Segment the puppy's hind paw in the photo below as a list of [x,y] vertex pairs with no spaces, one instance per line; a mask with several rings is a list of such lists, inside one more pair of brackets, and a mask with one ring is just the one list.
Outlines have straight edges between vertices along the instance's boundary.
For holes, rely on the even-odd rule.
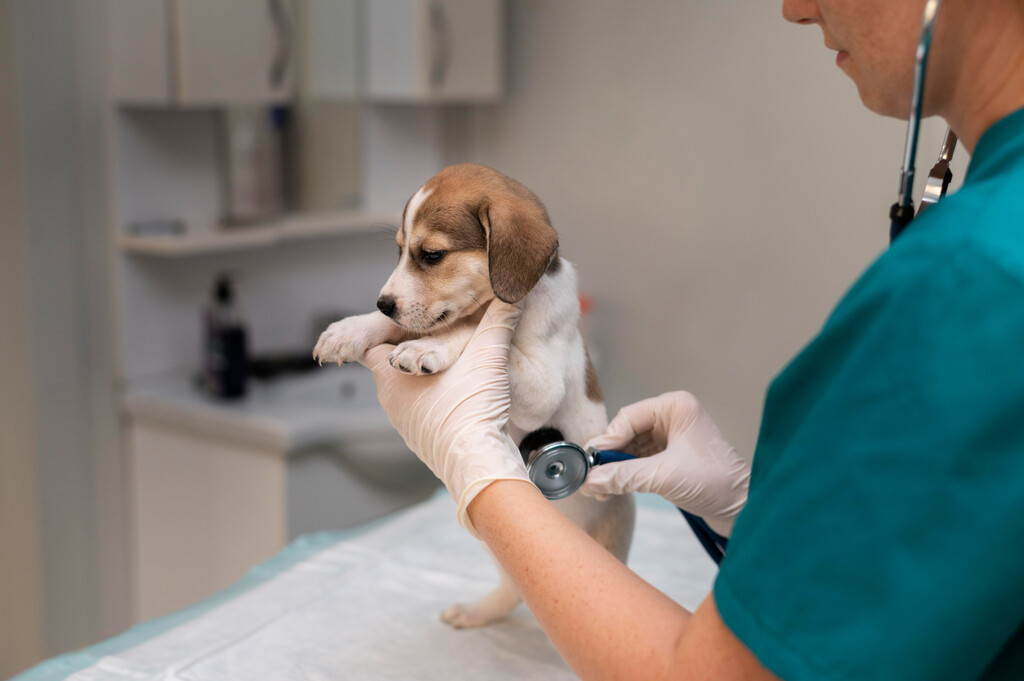
[[443,610],[440,616],[441,621],[457,629],[481,627],[502,619],[508,615],[508,609],[496,611],[482,603],[466,604],[456,603]]

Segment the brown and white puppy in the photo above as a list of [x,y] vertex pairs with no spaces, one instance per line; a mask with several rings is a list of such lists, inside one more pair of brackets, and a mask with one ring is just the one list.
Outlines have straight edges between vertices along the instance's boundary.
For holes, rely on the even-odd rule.
[[[541,428],[556,428],[566,439],[581,444],[605,430],[608,415],[578,328],[579,312],[576,269],[558,254],[558,238],[541,201],[525,186],[489,168],[471,163],[447,167],[426,183],[409,199],[397,237],[400,261],[379,294],[378,312],[347,318],[328,326],[316,345],[313,356],[322,361],[355,361],[369,348],[384,343],[397,343],[388,360],[397,370],[416,375],[437,373],[451,366],[468,343],[487,303],[495,297],[509,303],[522,303],[523,312],[512,339],[509,362],[511,390],[510,431],[516,441]],[[625,562],[632,536],[635,508],[631,495],[600,501],[577,494],[552,503],[620,559]],[[481,626],[505,617],[522,599],[503,571],[500,586],[477,603],[452,605],[442,613],[442,619],[455,627]]]

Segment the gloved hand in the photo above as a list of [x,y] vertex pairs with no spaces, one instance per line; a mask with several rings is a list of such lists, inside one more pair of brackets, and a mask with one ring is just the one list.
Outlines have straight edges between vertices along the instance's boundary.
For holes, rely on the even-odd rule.
[[508,434],[510,395],[508,368],[509,344],[521,311],[519,307],[495,299],[489,306],[464,351],[451,367],[435,375],[409,376],[390,366],[387,358],[394,346],[386,344],[369,349],[360,361],[373,371],[379,400],[391,423],[402,436],[409,447],[445,485],[457,503],[459,523],[477,537],[466,510],[478,493],[494,480],[507,479],[529,480],[519,449]]
[[658,494],[677,506],[704,519],[712,530],[725,537],[730,535],[736,516],[746,503],[750,468],[729,444],[692,394],[685,392],[673,392],[645,400],[623,408],[611,422],[605,433],[587,442],[586,447],[622,451],[639,457],[634,460],[604,464],[593,469],[581,489],[585,494],[600,496],[633,492],[648,492]]

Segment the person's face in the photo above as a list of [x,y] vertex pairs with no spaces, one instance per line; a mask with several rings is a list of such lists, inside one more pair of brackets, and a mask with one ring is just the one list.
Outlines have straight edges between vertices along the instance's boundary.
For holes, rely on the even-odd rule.
[[818,24],[823,31],[826,47],[837,51],[837,65],[853,80],[866,107],[879,114],[903,118],[908,118],[913,82],[914,56],[925,0],[783,0],[783,16],[789,21],[800,24]]

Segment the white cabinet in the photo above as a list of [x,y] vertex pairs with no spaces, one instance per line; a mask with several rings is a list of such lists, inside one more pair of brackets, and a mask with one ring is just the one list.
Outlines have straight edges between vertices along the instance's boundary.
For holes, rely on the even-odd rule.
[[284,101],[290,98],[293,90],[294,52],[294,10],[292,0],[107,0],[112,97],[120,103],[199,106],[235,103]]
[[291,74],[294,50],[292,8],[287,0],[177,0],[172,4],[177,13],[178,98],[183,102],[266,101],[288,98],[291,94]]
[[133,592],[133,621],[143,621],[172,612],[209,596],[240,579],[250,567],[269,558],[286,544],[286,454],[280,447],[257,438],[224,438],[198,418],[184,425],[157,413],[131,416],[126,432],[129,455],[129,482]]
[[496,100],[502,93],[503,48],[502,35],[502,6],[500,0],[369,0],[365,5],[365,99],[378,102],[475,102]]
[[304,93],[312,98],[351,99],[382,103],[489,102],[501,97],[503,75],[502,0],[107,0],[111,89],[114,100],[123,104],[209,106],[237,103],[286,101],[292,98],[297,72],[301,71]]
[[374,379],[363,367],[325,368],[308,374],[253,384],[245,399],[227,402],[213,400],[199,392],[187,372],[172,372],[132,382],[124,399],[134,604],[133,619],[140,622],[187,606],[232,584],[252,566],[265,560],[301,533],[349,528],[389,514],[432,495],[439,482],[405,445],[377,403]]
[[360,97],[362,62],[361,52],[363,45],[361,0],[300,0],[297,6],[299,13],[297,23],[299,43],[299,63],[300,93],[305,99],[354,101]]

